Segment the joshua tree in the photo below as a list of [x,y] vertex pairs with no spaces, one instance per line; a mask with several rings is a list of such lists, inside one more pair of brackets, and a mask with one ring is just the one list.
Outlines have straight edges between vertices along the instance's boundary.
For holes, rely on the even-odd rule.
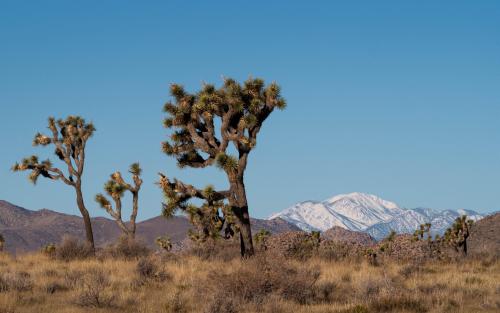
[[262,250],[267,250],[267,243],[268,239],[271,235],[271,234],[268,230],[264,229],[262,229],[254,235],[254,240],[257,245],[261,245],[260,246]]
[[166,251],[170,251],[172,248],[172,243],[170,238],[166,235],[158,237],[157,237],[155,241],[158,246],[162,249]]
[[49,136],[39,133],[36,134],[32,144],[36,146],[40,145],[44,146],[53,145],[55,148],[54,154],[67,166],[67,175],[61,169],[54,167],[49,159],[40,162],[38,157],[34,155],[30,157],[23,159],[20,164],[16,163],[13,167],[13,171],[31,171],[29,178],[35,185],[40,175],[51,180],[61,180],[67,185],[73,187],[76,193],[76,199],[77,205],[83,218],[86,234],[86,238],[92,249],[94,249],[94,242],[91,222],[89,214],[85,206],[82,191],[82,177],[84,172],[85,158],[85,150],[87,142],[93,135],[95,128],[92,123],[86,123],[84,119],[78,116],[69,116],[65,119],[59,119],[56,121],[52,116],[48,120],[48,129],[52,132]]
[[425,234],[427,234],[427,240],[431,240],[432,238],[431,233],[430,235],[430,230],[432,226],[431,223],[426,223],[420,225],[419,229],[415,230],[414,234],[413,234],[415,242],[424,238]]
[[[231,79],[225,79],[223,86],[218,89],[208,83],[198,92],[193,94],[186,92],[182,86],[173,83],[170,90],[174,102],[168,102],[163,108],[167,115],[163,125],[170,130],[170,141],[163,142],[163,150],[167,155],[175,157],[180,167],[204,168],[215,164],[226,173],[229,184],[229,190],[217,191],[212,188],[199,189],[177,180],[171,181],[162,173],[159,183],[167,200],[163,208],[163,215],[170,216],[178,209],[204,214],[203,211],[209,211],[209,218],[220,219],[226,226],[226,233],[232,233],[232,228],[226,214],[234,215],[236,227],[240,234],[241,254],[245,257],[253,255],[254,251],[253,247],[248,206],[244,181],[244,176],[250,152],[256,146],[258,134],[264,122],[275,109],[284,109],[286,104],[280,93],[280,88],[275,82],[267,85],[260,79],[249,79],[242,85]],[[197,207],[187,202],[192,198],[197,198],[204,202],[203,206]],[[238,155],[232,156],[228,150],[231,143]],[[222,218],[213,212],[222,210]]]
[[[129,173],[131,173],[134,184],[133,186],[125,182],[120,172],[116,172],[110,175],[110,180],[104,185],[104,189],[108,195],[112,198],[115,203],[115,207],[113,210],[113,206],[109,200],[102,194],[97,194],[95,198],[96,202],[98,202],[102,208],[106,210],[110,216],[114,218],[117,224],[125,235],[129,238],[134,239],[136,230],[136,219],[138,212],[138,204],[139,192],[143,181],[140,177],[142,170],[140,167],[139,163],[133,163],[129,169]],[[129,191],[132,195],[132,211],[128,225],[122,220],[122,203],[121,199],[123,196],[125,191]]]
[[473,224],[472,220],[468,220],[466,215],[457,218],[452,226],[448,229],[446,231],[443,238],[445,242],[451,245],[457,252],[461,249],[464,255],[467,255],[467,240],[470,234],[470,229]]
[[2,234],[0,234],[0,252],[2,252],[4,248],[5,240]]
[[390,242],[394,241],[395,238],[397,234],[396,231],[392,230],[390,232],[384,240],[385,241]]

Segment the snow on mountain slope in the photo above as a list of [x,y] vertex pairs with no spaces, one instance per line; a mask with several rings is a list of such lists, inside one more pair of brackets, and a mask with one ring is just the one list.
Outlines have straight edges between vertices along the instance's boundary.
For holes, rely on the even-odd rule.
[[432,223],[431,234],[442,234],[454,221],[458,217],[464,214],[474,220],[482,219],[483,215],[469,210],[450,210],[440,211],[428,208],[404,209],[392,202],[384,200],[376,196],[362,193],[351,193],[336,196],[321,202],[309,201],[298,203],[278,213],[272,215],[269,219],[280,217],[306,231],[325,231],[335,226],[341,227],[349,230],[366,232],[378,240],[385,237],[393,230],[399,233],[412,233],[423,223]]
[[451,210],[440,211],[426,208],[408,209],[402,214],[385,223],[378,223],[365,230],[373,237],[378,240],[382,239],[388,235],[393,230],[399,233],[412,233],[422,224],[427,223],[431,223],[431,235],[442,234],[452,225],[456,218],[462,215],[466,215],[471,219],[475,221],[483,218],[483,216],[474,211],[466,210],[459,210],[455,211]]
[[308,201],[299,203],[278,213],[271,216],[270,219],[279,217],[298,226],[302,229],[307,231],[314,230],[324,231],[334,226],[339,226],[351,230],[362,231],[377,223],[388,221],[403,212],[395,203],[389,202],[372,195],[357,193],[350,193],[352,194],[340,195],[321,202]]
[[335,226],[339,226],[348,229],[360,230],[360,229],[364,228],[364,225],[350,219],[336,212],[323,203],[321,202],[308,201],[299,203],[279,213],[273,215],[268,219],[273,219],[279,217],[290,223],[294,224],[303,230],[308,231],[323,231]]
[[363,230],[372,225],[385,221],[389,221],[395,216],[403,213],[404,211],[397,204],[382,199],[376,196],[362,193],[352,193],[350,194],[336,196],[324,202],[325,205],[335,212],[339,213],[348,218],[364,225]]

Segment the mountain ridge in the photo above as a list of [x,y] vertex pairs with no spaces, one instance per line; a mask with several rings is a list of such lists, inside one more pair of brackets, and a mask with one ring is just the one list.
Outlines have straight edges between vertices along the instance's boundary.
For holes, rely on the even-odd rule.
[[[13,204],[4,200],[0,200],[0,232],[4,235],[6,242],[6,250],[12,253],[20,253],[38,250],[43,246],[50,243],[59,243],[63,236],[67,235],[79,238],[85,238],[82,218],[78,216],[45,209],[34,211]],[[155,238],[162,235],[168,235],[174,244],[180,243],[187,238],[188,230],[192,227],[188,219],[183,216],[177,216],[167,219],[161,216],[157,216],[137,223],[136,237],[151,248],[155,247]],[[122,234],[115,221],[104,217],[96,217],[91,219],[96,245],[101,247],[113,243]],[[289,231],[296,231],[301,229],[281,219],[271,220],[251,219],[252,231],[256,232],[264,228],[273,233],[277,233]]]
[[396,203],[385,200],[375,195],[354,192],[352,193],[338,195],[323,201],[303,201],[270,216],[268,219],[281,218],[305,231],[325,231],[336,226],[353,231],[366,232],[374,238],[379,240],[385,237],[393,230],[399,233],[411,233],[423,223],[429,223],[433,225],[431,229],[431,234],[442,234],[453,222],[459,216],[465,214],[474,220],[478,220],[486,216],[471,210],[439,210],[428,208],[421,208],[409,209],[400,207]]

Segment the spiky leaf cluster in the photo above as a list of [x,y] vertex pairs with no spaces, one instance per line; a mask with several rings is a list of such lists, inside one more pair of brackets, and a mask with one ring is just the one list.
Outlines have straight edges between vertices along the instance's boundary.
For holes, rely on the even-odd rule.
[[[196,228],[190,231],[190,237],[193,241],[202,242],[208,239],[216,239],[220,238],[223,232],[225,238],[234,235],[234,217],[230,209],[224,202],[226,195],[216,191],[213,186],[210,185],[201,190],[197,189],[190,185],[186,185],[177,180],[171,181],[161,173],[159,184],[163,191],[166,201],[163,205],[162,215],[166,217],[172,217],[179,210],[187,214],[190,221]],[[203,200],[202,205],[195,205],[189,201],[194,198]]]
[[228,144],[232,142],[240,154],[247,153],[256,145],[257,135],[264,121],[275,108],[284,109],[286,104],[280,93],[280,88],[275,82],[266,86],[262,79],[248,79],[243,85],[228,77],[219,89],[210,84],[205,84],[199,92],[193,94],[186,92],[181,85],[175,84],[171,85],[170,92],[173,100],[165,104],[164,111],[167,115],[164,121],[164,126],[172,131],[169,139],[163,143],[163,150],[166,154],[176,157],[180,167],[203,167],[211,165],[216,159],[221,168],[227,171],[232,171],[239,166],[238,171],[244,171],[244,165],[237,162],[237,158],[229,156],[225,154]]
[[268,230],[264,229],[262,229],[254,235],[254,240],[256,244],[260,246],[262,250],[267,250],[267,242],[271,234]]
[[68,170],[67,176],[58,168],[53,167],[52,163],[48,160],[40,162],[36,155],[23,159],[21,163],[17,163],[12,167],[13,171],[31,171],[29,179],[35,184],[40,176],[54,180],[62,179],[68,185],[75,185],[74,176],[79,180],[83,172],[85,155],[85,147],[88,140],[96,130],[92,123],[88,123],[82,118],[78,116],[69,116],[65,119],[56,119],[51,116],[48,120],[48,128],[52,134],[48,135],[40,133],[36,134],[33,140],[33,146],[43,146],[54,145],[54,152],[58,159],[64,162]]
[[155,241],[159,248],[163,249],[161,250],[170,251],[172,248],[172,243],[170,237],[166,235],[162,236],[157,237]]
[[431,240],[432,238],[431,233],[430,235],[430,230],[432,226],[431,223],[424,223],[426,224],[421,224],[417,230],[416,229],[413,235],[413,239],[416,241],[419,240],[423,240],[425,235],[427,235],[427,240]]

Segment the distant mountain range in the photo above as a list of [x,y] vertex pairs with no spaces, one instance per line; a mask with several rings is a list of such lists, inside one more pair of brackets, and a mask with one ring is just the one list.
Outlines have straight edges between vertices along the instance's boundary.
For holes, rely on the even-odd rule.
[[[45,209],[33,211],[14,205],[6,201],[0,200],[0,232],[6,238],[6,251],[19,253],[37,250],[48,243],[59,243],[63,236],[67,235],[79,238],[85,238],[82,217],[61,213]],[[180,215],[169,219],[160,216],[137,223],[137,237],[152,248],[156,237],[167,234],[171,238],[174,244],[179,243],[186,239],[188,231],[191,227],[188,219]],[[113,220],[101,217],[92,218],[93,229],[95,240],[97,246],[104,246],[115,241],[121,234],[120,230]],[[251,219],[252,227],[254,233],[264,228],[273,233],[301,230],[298,227],[281,219],[266,220]]]
[[399,233],[412,233],[423,223],[432,223],[431,234],[442,234],[453,222],[458,216],[465,215],[474,220],[478,220],[486,216],[474,211],[468,210],[447,210],[441,211],[427,208],[405,209],[392,202],[380,198],[374,195],[359,193],[351,193],[336,196],[321,202],[311,201],[300,202],[282,211],[271,216],[270,220],[280,218],[293,224],[305,231],[325,231],[336,226],[349,230],[368,233],[374,238],[379,240],[385,237],[393,230]]

